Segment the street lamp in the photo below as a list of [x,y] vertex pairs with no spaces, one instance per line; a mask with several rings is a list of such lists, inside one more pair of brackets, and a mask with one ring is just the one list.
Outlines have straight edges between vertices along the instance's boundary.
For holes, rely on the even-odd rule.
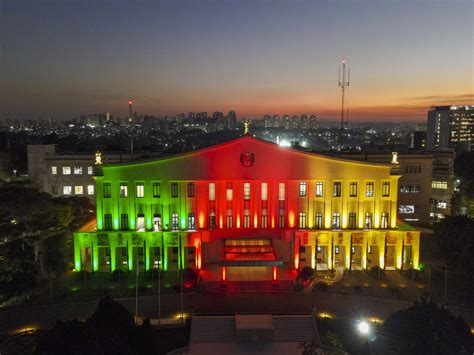
[[370,325],[367,321],[363,320],[362,320],[358,322],[357,327],[358,330],[360,334],[364,335],[368,335],[371,333],[371,329]]
[[366,320],[359,320],[356,327],[359,333],[365,340],[362,345],[361,353],[366,353],[371,354],[370,343],[370,342],[375,340],[375,336],[372,333],[371,324]]

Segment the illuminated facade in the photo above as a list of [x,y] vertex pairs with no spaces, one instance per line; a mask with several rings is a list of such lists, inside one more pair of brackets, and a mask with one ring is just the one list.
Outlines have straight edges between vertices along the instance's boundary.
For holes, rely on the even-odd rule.
[[224,280],[226,266],[272,266],[285,265],[294,268],[309,266],[318,269],[365,269],[377,266],[388,269],[419,268],[419,232],[397,225],[398,164],[371,163],[338,159],[282,147],[250,136],[245,136],[193,152],[152,160],[98,166],[95,173],[97,220],[74,234],[76,270],[105,271],[141,269],[149,269],[161,265],[166,271],[190,267],[200,269],[212,264],[221,266]]
[[439,150],[454,149],[459,152],[462,151],[471,151],[474,138],[474,106],[438,106],[433,108],[428,112],[427,129],[427,150]]

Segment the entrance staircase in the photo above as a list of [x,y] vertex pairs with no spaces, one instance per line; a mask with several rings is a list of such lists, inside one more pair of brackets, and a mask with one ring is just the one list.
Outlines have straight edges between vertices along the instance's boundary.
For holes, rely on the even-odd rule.
[[[283,263],[277,256],[270,239],[252,239],[229,239],[225,240],[222,260],[219,266],[236,268],[245,267],[250,269],[253,267],[277,267]],[[204,281],[204,291],[207,293],[229,293],[252,292],[269,292],[294,291],[293,281],[289,280],[284,280],[273,282],[271,280],[271,276],[265,280],[228,280],[224,282],[218,281]]]
[[275,252],[270,239],[226,239],[224,247],[224,262],[248,262],[249,264],[260,261],[265,262],[277,260]]

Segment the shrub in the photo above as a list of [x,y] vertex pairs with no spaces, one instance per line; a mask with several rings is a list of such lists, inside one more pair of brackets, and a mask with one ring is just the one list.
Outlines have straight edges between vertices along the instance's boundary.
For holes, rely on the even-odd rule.
[[305,281],[311,278],[314,274],[314,269],[308,266],[304,266],[300,271],[299,275],[301,279]]
[[380,274],[381,276],[384,272],[385,271],[378,266],[375,266],[371,268],[368,273],[371,277],[378,279],[379,277]]
[[324,282],[318,282],[315,286],[317,290],[326,291],[328,288],[328,284]]
[[126,278],[127,274],[125,271],[116,269],[110,274],[109,279],[114,282],[119,282],[117,281],[122,280]]

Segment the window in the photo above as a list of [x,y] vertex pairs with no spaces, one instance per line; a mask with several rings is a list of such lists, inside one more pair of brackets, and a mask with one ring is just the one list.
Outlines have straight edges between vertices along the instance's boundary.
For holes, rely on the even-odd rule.
[[171,229],[174,230],[178,230],[179,228],[178,214],[177,213],[173,213],[172,216],[171,225]]
[[144,214],[139,214],[137,215],[137,219],[136,230],[139,232],[144,232],[146,230],[145,225],[145,218]]
[[268,226],[268,216],[266,214],[262,214],[261,217],[261,228],[267,228]]
[[51,169],[51,174],[53,175],[57,175],[57,168],[56,166],[52,166]]
[[335,246],[335,254],[339,254],[340,251],[339,246]]
[[67,166],[63,166],[65,167],[62,167],[62,171],[63,175],[70,175],[71,173],[71,167]]
[[381,215],[381,228],[383,229],[387,229],[388,227],[388,214],[387,212],[383,212]]
[[68,185],[64,185],[66,186],[63,186],[63,194],[66,195],[71,195],[72,193],[72,186]]
[[284,228],[285,226],[285,216],[284,214],[280,214],[279,217],[278,224],[279,228]]
[[340,229],[340,213],[336,212],[337,213],[333,213],[333,229]]
[[136,186],[136,197],[139,198],[143,198],[144,196],[144,183],[137,183]]
[[279,183],[279,201],[284,201],[285,199],[286,192],[285,189],[285,183]]
[[447,182],[441,181],[432,181],[432,188],[435,189],[447,189]]
[[211,212],[209,215],[209,228],[211,229],[215,229],[216,227],[216,217],[214,212]]
[[306,228],[306,213],[302,212],[300,212],[299,215],[299,228],[302,229]]
[[417,185],[401,185],[400,188],[400,193],[420,193],[421,191],[421,186]]
[[74,174],[77,175],[82,175],[82,167],[75,166],[74,169]]
[[233,226],[233,220],[232,211],[230,210],[227,211],[226,220],[226,227],[228,228],[232,228]]
[[93,166],[88,166],[87,169],[87,174],[89,175],[93,175]]
[[250,228],[250,216],[249,211],[244,211],[244,228]]
[[372,213],[368,212],[365,215],[365,228],[368,229],[372,229]]
[[195,186],[194,182],[188,182],[187,185],[187,196],[190,197],[194,197],[195,195]]
[[105,214],[104,217],[104,229],[107,230],[112,230],[112,215],[110,214]]
[[153,186],[153,197],[156,198],[160,198],[161,194],[161,183],[157,182],[154,182],[152,186]]
[[173,198],[177,198],[178,196],[178,183],[176,182],[172,182],[170,186],[171,190],[171,197]]
[[341,195],[341,182],[334,182],[333,187],[333,196],[336,197],[340,197]]
[[349,215],[349,228],[352,229],[356,229],[357,225],[356,218],[356,213],[354,212],[350,212]]
[[103,197],[106,198],[110,198],[111,196],[111,183],[103,183]]
[[302,181],[301,183],[300,181],[299,190],[299,196],[302,197],[306,197],[307,193],[307,183]]
[[250,183],[246,182],[245,184],[244,182],[244,200],[250,200]]
[[154,214],[153,221],[153,228],[155,232],[160,231],[162,229],[161,214]]
[[404,167],[404,172],[406,173],[413,174],[417,174],[421,173],[421,165],[409,165]]
[[322,214],[321,212],[317,212],[315,216],[315,228],[320,229],[322,228]]
[[399,213],[402,214],[411,214],[415,213],[415,205],[399,205]]
[[228,201],[232,201],[233,199],[233,186],[232,182],[227,182],[226,185],[226,200]]
[[196,228],[195,221],[195,217],[194,213],[189,213],[188,216],[188,229],[191,230],[195,230]]
[[[122,256],[124,257],[127,256],[127,247],[123,247],[121,248],[122,252]],[[125,264],[128,262],[124,261]]]
[[374,195],[374,183],[372,182],[367,182],[366,185],[366,197],[373,197]]
[[209,201],[215,201],[215,183],[209,183]]
[[82,195],[83,193],[83,186],[75,186],[74,188],[76,196],[77,195]]
[[382,196],[385,197],[389,197],[390,195],[390,182],[382,182]]
[[323,182],[316,182],[316,197],[323,197]]
[[268,184],[266,183],[262,183],[261,186],[261,200],[264,201],[268,200]]
[[447,202],[445,201],[438,200],[440,201],[436,201],[436,208],[442,209],[446,209],[447,207]]
[[87,188],[87,194],[90,195],[94,195],[94,185],[88,185]]
[[125,198],[128,197],[128,188],[127,183],[120,183],[120,196],[121,198]]
[[121,214],[121,222],[120,229],[123,230],[128,230],[129,228],[128,218],[128,214]]
[[58,191],[57,186],[52,186],[52,193],[53,195],[57,195],[58,193]]
[[350,182],[350,197],[356,197],[357,195],[357,182]]

